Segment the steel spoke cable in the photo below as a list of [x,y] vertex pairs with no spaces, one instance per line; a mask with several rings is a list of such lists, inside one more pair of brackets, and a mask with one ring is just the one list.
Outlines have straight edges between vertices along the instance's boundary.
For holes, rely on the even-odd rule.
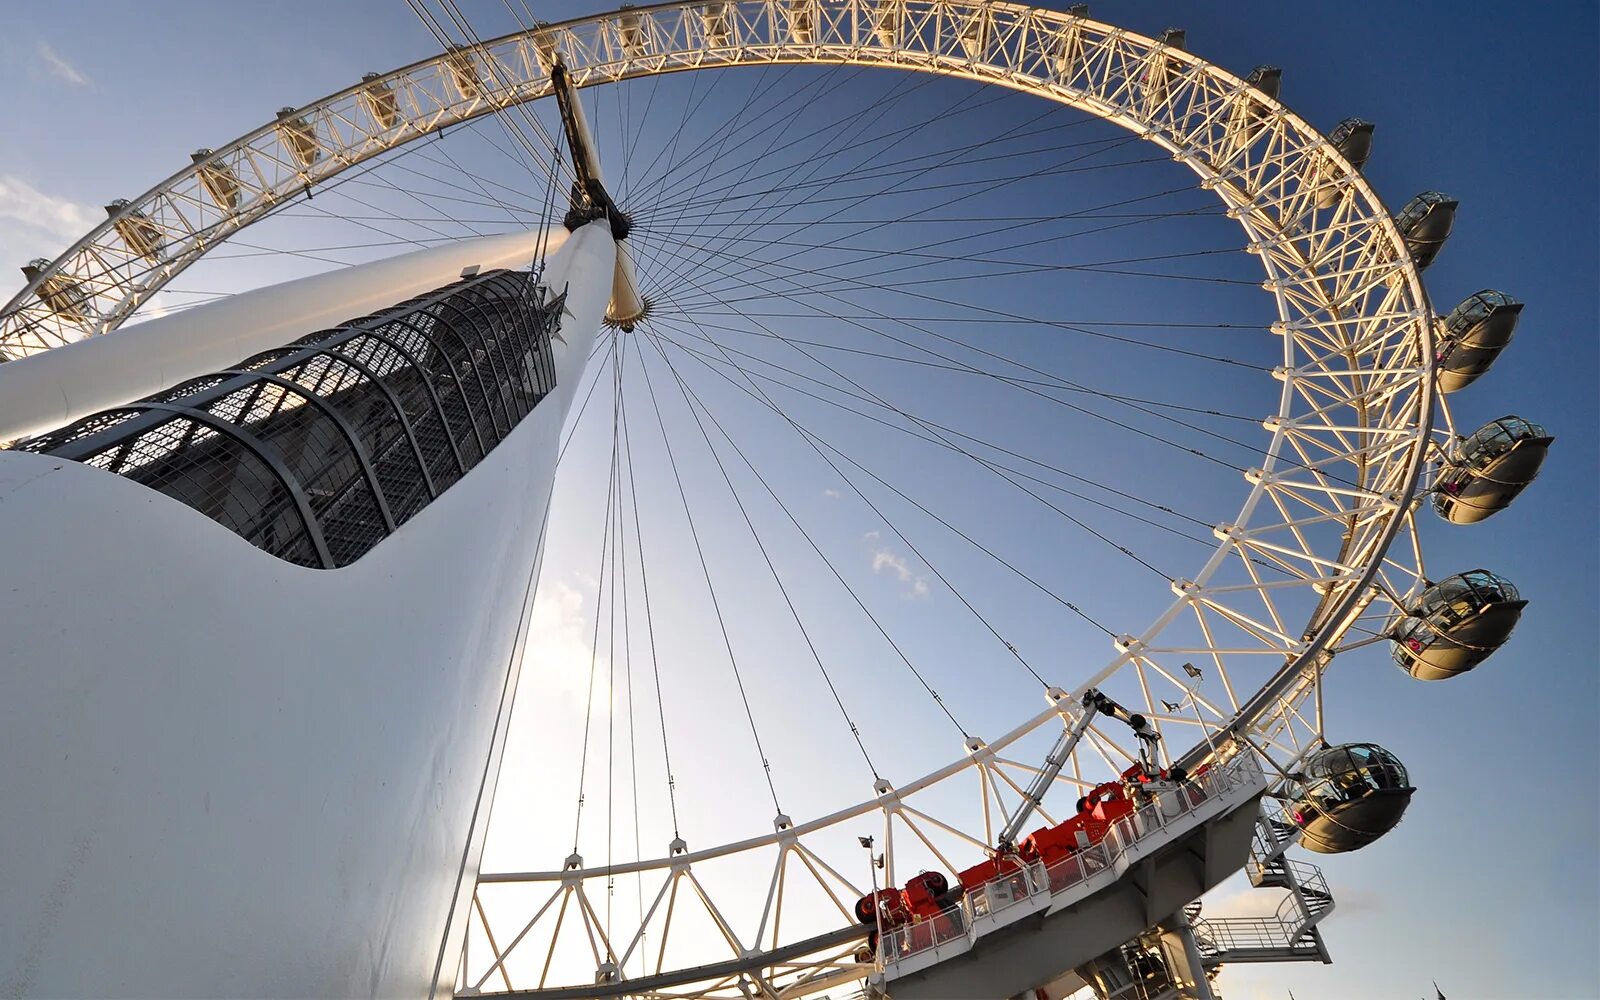
[[1145,157],[1105,164],[1075,165],[1086,159],[1137,142],[1139,137],[1130,136],[1100,146],[1096,149],[1065,161],[1055,167],[1018,174],[907,187],[904,183],[919,178],[936,169],[938,165],[929,165],[903,177],[901,181],[884,188],[861,194],[842,194],[836,197],[819,197],[827,189],[820,189],[802,202],[790,203],[793,207],[825,205],[841,202],[847,203],[820,221],[825,221],[866,201],[902,195],[959,189],[981,188],[910,214],[910,218],[921,216],[978,194],[990,194],[997,189],[1020,181],[1153,163],[1166,162],[1164,157]]
[[787,588],[783,583],[769,552],[754,524],[747,507],[726,468],[696,408],[699,398],[690,391],[670,359],[663,352],[661,356],[679,389],[684,403],[702,436],[707,448],[759,551],[811,656],[875,781],[881,777],[866,748],[859,728],[846,708],[835,684]]
[[[1093,337],[1232,366],[1261,370],[1262,367],[1233,359],[1196,352],[1107,333],[1069,323],[1034,317],[992,306],[981,306],[928,293],[899,289],[897,294],[931,303],[982,314],[980,322],[997,319],[1022,324],[1056,328]],[[720,304],[729,310],[729,314],[749,315],[735,308],[737,303],[767,298],[778,297],[804,308],[816,308],[789,295],[748,296],[741,298],[707,296],[702,299],[682,299],[683,306],[705,314],[708,304]],[[719,255],[733,263],[764,267],[765,263],[733,255]],[[858,309],[870,308],[830,292],[828,298]],[[855,291],[873,291],[879,286],[862,283]],[[842,320],[842,314],[818,311],[819,315]],[[881,318],[884,314],[870,310]],[[723,271],[722,276],[727,277],[729,272]],[[897,318],[896,322],[910,323]]]
[[[651,200],[641,206],[645,218],[659,216],[682,206],[696,204],[688,196],[691,183],[688,176],[671,179],[678,171],[691,169],[700,157],[705,156],[712,142],[736,137],[782,120],[787,108],[794,103],[805,104],[824,87],[820,79],[780,97],[777,101],[742,119],[730,117],[710,132],[705,139],[679,161],[667,156],[664,171],[658,175],[648,171],[638,186],[645,189],[648,181],[654,181]],[[775,78],[768,80],[770,67],[763,67],[760,84],[750,89],[757,103],[773,92],[797,67],[790,65],[782,68]],[[723,164],[729,172],[761,158],[752,156],[751,160]],[[857,68],[846,77],[846,82],[864,71]],[[717,191],[707,189],[702,192],[709,199]],[[708,162],[723,162],[707,156]],[[688,125],[686,119],[680,126],[680,130]],[[787,148],[792,142],[777,149]]]
[[662,440],[692,540],[712,604],[719,628],[767,785],[776,813],[782,814],[771,770],[734,650],[692,512],[648,368],[642,365],[641,373]]
[[[575,820],[572,854],[578,856],[585,794],[590,735],[593,718],[594,686],[597,670],[601,605],[605,593],[607,564],[611,546],[612,506],[616,491],[617,465],[617,401],[613,399],[612,446],[601,552],[597,579],[594,629],[592,634],[590,666],[585,706],[585,718],[580,758],[578,800]],[[613,371],[616,364],[616,352],[612,352]]]
[[[711,166],[717,160],[731,135],[730,133],[719,140],[716,146],[716,151],[697,174],[695,178],[695,186],[694,190],[698,190]],[[738,122],[748,111],[757,97],[757,91],[751,90],[746,96],[745,100],[731,120]],[[680,209],[674,221],[675,225],[682,220],[684,209]]]
[[[1028,574],[943,518],[907,495],[837,448],[817,438],[816,442],[828,451],[921,511],[1058,603],[1107,635],[1114,636],[1114,632],[1084,611],[1076,604],[1065,600]],[[1011,644],[980,615],[980,617],[993,633],[1029,670],[1040,683],[1044,681]],[[916,552],[919,558],[949,587],[949,583],[939,572],[890,521],[885,520],[898,537]],[[835,466],[841,477],[865,500],[865,495],[859,491],[852,480]],[[812,436],[800,428],[809,440]],[[961,597],[960,592],[952,588],[952,592]],[[975,608],[971,608],[974,614],[978,614]]]
[[[1043,399],[1052,401],[1061,406],[1113,425],[1135,434],[1199,457],[1205,460],[1236,471],[1242,471],[1236,466],[1208,454],[1198,449],[1190,447],[1140,428],[1130,426],[1108,415],[1099,413],[1093,410],[1025,386],[1018,387]],[[774,339],[785,343],[792,349],[806,357],[814,363],[828,370],[840,378],[845,378],[842,374],[801,347],[788,341],[769,327],[752,319],[738,310],[737,306],[733,306],[725,300],[718,300],[730,308],[737,314],[770,335]],[[880,314],[884,319],[930,335],[936,337],[940,335],[886,315]],[[1015,364],[1025,370],[1030,370],[1040,374],[1049,375],[1049,374],[1011,360],[1002,358],[1010,363]],[[848,321],[847,325],[855,326],[870,333],[882,333],[853,321]],[[818,308],[822,315],[843,322],[838,316]],[[978,348],[963,344],[965,346],[980,353],[987,353]],[[1259,449],[1244,445],[1254,453],[1259,453]],[[848,303],[858,308],[867,308],[858,303]],[[1171,418],[1166,419],[1172,419],[1186,427],[1191,426]],[[702,287],[691,279],[697,288]],[[921,348],[942,357],[929,349]],[[1137,409],[1136,404],[1123,404],[1133,406]],[[838,298],[831,295],[827,297]],[[861,388],[858,384],[856,388]]]
[[[783,176],[781,190],[786,193],[795,190],[795,173],[806,167],[805,177],[809,178],[846,151],[855,152],[873,145],[873,140],[861,141],[862,134],[873,127],[910,95],[937,78],[929,76],[901,88],[907,80],[903,79],[866,108],[797,139],[796,143],[825,131],[838,137],[833,140],[834,148],[822,157],[813,156],[794,163]],[[752,158],[733,186],[741,185],[757,162],[764,158],[764,152]],[[943,113],[947,116],[976,93],[983,93],[985,88],[964,94]],[[759,199],[754,209],[769,218],[773,211],[792,211],[790,206],[761,208]],[[888,149],[884,148],[853,167],[853,172],[858,172]],[[708,218],[704,213],[697,213],[693,237]],[[783,132],[774,129],[766,147],[769,152]],[[761,222],[760,216],[752,220],[739,231],[742,235]],[[719,232],[724,233],[736,219],[721,227]]]
[[[1130,548],[1121,545],[1110,539],[1078,519],[1074,518],[1070,515],[1060,509],[1057,505],[1053,504],[1033,491],[1016,483],[1012,480],[1007,480],[1022,489],[1037,500],[1045,504],[1054,510],[1066,517],[1076,525],[1091,533],[1102,541],[1111,546],[1121,553],[1137,562],[1152,572],[1157,574],[1170,581],[1171,577],[1161,571],[1133,552]],[[827,370],[835,376],[846,382],[859,391],[875,399],[881,405],[885,408],[893,411],[904,419],[915,422],[915,418],[889,403],[867,389],[858,382],[849,378],[835,368],[822,361],[800,346],[784,341],[790,348],[806,357],[814,363]],[[1066,401],[1037,392],[1037,390],[1029,390],[1024,387],[1024,391],[1030,391],[1047,399],[1053,400],[1063,406],[1073,409],[1082,410],[1087,413],[1093,413],[1093,411],[1089,411]],[[976,460],[975,456],[972,456],[970,452],[951,442],[951,446],[956,450],[967,456]],[[761,324],[756,324],[771,333],[775,333]],[[716,343],[715,338],[708,338],[715,347]],[[980,467],[984,467],[981,461],[977,463]],[[931,431],[937,436],[939,436],[938,431]],[[928,429],[926,425],[918,425]],[[1027,667],[1032,672],[1032,666]],[[1063,605],[1068,603],[1062,600]],[[782,340],[781,336],[778,339]],[[1018,656],[1020,660],[1020,654]]]
[[[629,593],[630,579],[627,563],[627,525],[619,502],[619,548],[622,553],[621,565],[623,624],[623,659],[625,671],[631,800],[634,840],[634,861],[643,861],[639,786],[637,731],[635,724],[635,695],[632,666],[632,640],[633,620],[630,612]],[[637,519],[635,472],[631,463],[631,452],[626,443],[627,436],[625,404],[619,402],[619,421],[624,441],[622,462],[629,503]],[[642,920],[644,914],[643,891],[643,872],[635,874],[637,912]],[[635,535],[635,541],[642,546],[642,540]]]
[[[752,383],[745,391],[759,400],[793,427],[816,452],[852,490],[917,557],[961,602],[1030,674],[1043,685],[1048,686],[1042,677],[1014,645],[1002,635],[982,612],[977,609],[922,552],[877,505],[858,488],[853,480],[838,467],[818,445],[808,431],[790,418]],[[922,507],[921,509],[997,561],[1028,579],[1041,589],[1045,588],[997,555]],[[843,458],[845,457],[830,446],[829,450]],[[721,378],[728,379],[722,372],[716,372]]]
[[[974,461],[982,467],[1000,476],[1034,499],[1048,507],[1059,515],[1104,543],[1170,583],[1173,576],[1157,568],[1127,546],[1120,544],[1084,521],[1068,512],[1030,488],[1010,478],[991,464],[964,448],[940,436],[938,432],[915,416],[888,403],[871,393],[867,393],[879,405],[933,433],[953,451]],[[861,391],[866,392],[857,382],[850,381],[851,385]],[[708,337],[708,341],[715,346],[717,341]]]
[[1256,424],[1260,418],[1245,415],[1095,389],[1086,385],[1061,379],[1053,374],[1047,379],[1028,379],[990,371],[959,363],[943,363],[821,341],[810,340],[707,322],[707,327],[737,334],[813,347],[824,350],[896,362],[914,366],[981,376],[1018,387],[1028,386],[1058,389],[1117,401],[1165,408],[1196,415],[1211,416]]
[[[775,266],[783,266],[787,261],[804,253],[818,250],[835,248],[841,242],[853,235],[858,236],[881,229],[893,223],[885,222],[858,231],[853,234],[846,234],[802,251],[795,251],[775,259],[762,259],[763,263]],[[950,206],[987,191],[968,190],[963,194],[958,194],[947,200],[907,215],[906,218],[915,218]],[[1192,188],[1176,188],[1135,199],[1125,199],[1121,204],[1151,200],[1180,192],[1192,190]],[[832,213],[824,218],[833,219],[842,212],[873,196],[861,196],[852,200],[851,204]],[[895,286],[881,284],[876,287],[891,288]],[[794,235],[803,230],[803,227],[788,235]],[[1134,141],[1134,137],[1123,141],[1124,143]],[[1078,157],[1068,163],[1075,162],[1084,157]],[[1019,175],[1014,179],[1019,179],[1027,175]],[[1003,183],[995,187],[1007,186]],[[1076,169],[1093,169],[1091,168],[1072,168]],[[1097,165],[1103,167],[1110,165]]]
[[[630,501],[638,561],[649,654],[658,708],[658,721],[662,737],[663,759],[674,840],[681,838],[675,795],[675,778],[671,763],[667,724],[650,599],[648,567],[640,516],[629,426],[626,416],[626,397],[621,401],[623,448],[627,467]],[[641,352],[639,367],[643,368],[644,360]]]
[[[942,698],[889,633],[886,628],[819,545],[780,496],[699,395],[692,388],[662,350],[657,338],[674,342],[659,331],[651,330],[647,332],[653,345],[672,371],[680,386],[696,404],[761,485],[824,564],[916,679],[937,706],[966,739],[970,734],[955,717]],[[828,677],[829,687],[838,703],[839,695]],[[861,736],[852,721],[851,728],[859,744]],[[840,710],[844,712],[844,705],[839,701]]]
[[[1209,529],[1212,523],[1071,472],[1057,466],[921,416],[914,416],[916,424],[942,431],[1124,499]],[[821,395],[774,376],[758,372],[728,359],[712,357],[667,336],[673,345],[704,360],[736,367],[743,374],[769,382],[945,450],[956,451],[948,442]],[[1100,507],[1206,544],[1210,543],[1101,500],[1080,494],[981,456],[974,456],[984,463],[1022,476]],[[790,369],[769,360],[725,345],[719,345],[726,354],[735,354],[871,406],[882,408],[877,400]],[[663,319],[664,324],[685,327],[683,334],[708,343],[715,344],[704,334],[694,334],[685,324]],[[712,325],[696,323],[696,329]]]
[[[723,360],[722,364],[728,364],[747,378],[753,376],[845,410],[856,415],[935,446],[965,454],[1074,523],[1079,525],[1153,572],[1170,581],[1171,577],[1143,560],[1129,550],[1092,528],[1016,481],[1020,478],[1209,548],[1214,548],[1214,543],[1202,537],[1187,533],[1179,529],[1122,509],[995,461],[963,452],[944,441],[918,434],[912,430],[792,386],[781,380],[751,372],[742,366]],[[1094,485],[1190,521],[1202,527],[1210,527],[1208,523],[1179,513],[1170,508],[1154,504],[1091,481]],[[656,335],[705,363],[716,363],[717,359],[688,347],[658,330]],[[963,437],[1056,471],[1054,467],[958,432],[953,432]],[[1061,473],[1072,478],[1080,478],[1067,473]],[[821,436],[811,431],[821,441]]]
[[[865,141],[864,149],[880,143],[893,143],[906,136],[914,135],[926,128],[960,114],[965,114],[980,110],[1010,95],[1002,92],[989,100],[970,108],[959,108],[960,101],[929,118],[921,119],[883,132]],[[947,152],[963,152],[991,148],[994,140],[955,149],[923,153],[882,164],[883,167],[896,167],[939,156]],[[833,122],[796,137],[774,151],[782,151],[839,126],[846,119],[836,118]],[[859,178],[858,167],[848,171],[809,180],[800,186],[813,186]],[[1096,120],[1088,117],[1033,132],[1019,132],[1012,138],[1025,138],[1083,125]],[[705,204],[717,204],[726,201],[737,185],[729,185],[719,189],[708,189]],[[1050,109],[1017,127],[1022,128],[1064,110],[1064,106],[1054,104]],[[912,92],[941,79],[943,75],[920,75],[922,80],[910,88]],[[761,180],[783,171],[786,166],[780,165],[748,178],[748,180]],[[738,197],[752,197],[792,189],[798,185],[785,184],[785,188],[747,194]],[[839,82],[839,87],[848,83],[863,71],[858,67]],[[970,93],[982,93],[991,86],[987,84]],[[879,97],[879,103],[887,97],[887,93]],[[1090,140],[1091,144],[1108,140]],[[871,106],[863,111],[872,111]]]
[[[902,178],[896,182],[867,193],[843,199],[848,203],[822,218],[831,219],[869,199],[884,197],[892,192],[902,194],[909,193],[918,189],[904,187],[907,183],[915,180],[942,165],[956,159],[962,154],[958,152],[944,155],[943,160],[937,163],[925,165],[916,172]],[[1100,147],[1093,151],[1068,160],[1068,164],[1079,162],[1106,150],[1119,148],[1132,139],[1125,139],[1118,142]],[[968,192],[967,196],[959,196],[943,203],[912,213],[908,217],[914,218],[942,208],[971,195],[976,192]],[[823,190],[819,189],[797,203],[793,203],[785,211],[790,211],[802,204],[830,202],[837,199],[821,199],[817,197]],[[983,93],[982,87],[977,91],[968,93],[959,101],[952,105],[952,109],[958,106],[974,93]],[[989,186],[990,191],[1006,186],[1009,182],[1002,179],[1000,183]],[[841,238],[821,244],[817,249],[823,249],[845,238]],[[790,254],[778,259],[779,263],[792,258],[795,254]],[[874,227],[870,227],[862,233],[874,231]],[[876,155],[880,155],[889,147],[885,147]],[[795,232],[804,231],[803,227]],[[856,170],[861,169],[858,163]],[[743,230],[741,235],[749,231]]]

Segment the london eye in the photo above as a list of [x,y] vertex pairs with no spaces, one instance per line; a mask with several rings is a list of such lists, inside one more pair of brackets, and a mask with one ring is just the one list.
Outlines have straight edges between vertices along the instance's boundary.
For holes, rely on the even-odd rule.
[[[17,523],[0,556],[31,579],[7,648],[63,664],[20,684],[46,746],[93,729],[86,752],[119,832],[85,866],[133,859],[151,885],[206,887],[168,898],[138,883],[29,944],[33,989],[91,996],[162,973],[142,932],[104,969],[71,962],[72,940],[141,917],[231,961],[171,974],[175,993],[606,997],[1217,997],[1224,964],[1330,960],[1321,929],[1338,887],[1291,852],[1348,853],[1391,834],[1426,781],[1337,708],[1329,672],[1398,665],[1395,683],[1447,680],[1483,666],[1512,636],[1528,598],[1493,569],[1425,560],[1432,532],[1497,531],[1539,472],[1555,435],[1521,415],[1456,425],[1458,401],[1488,399],[1523,307],[1493,287],[1436,307],[1423,274],[1460,234],[1449,194],[1374,191],[1362,168],[1383,153],[1382,129],[1356,118],[1314,124],[1292,111],[1293,68],[1226,69],[1204,59],[1204,32],[1145,35],[1069,10],[970,0],[722,0],[629,7],[550,23],[507,5],[518,30],[486,39],[453,1],[411,2],[438,53],[278,113],[238,138],[202,148],[55,257],[31,260],[0,324],[0,497]],[[93,807],[51,805],[33,777],[23,843],[105,826]],[[1202,896],[1238,874],[1282,900],[1271,918],[1208,915]],[[15,927],[36,923],[58,878],[48,866],[20,877]],[[199,788],[221,801],[200,823],[176,804]]]

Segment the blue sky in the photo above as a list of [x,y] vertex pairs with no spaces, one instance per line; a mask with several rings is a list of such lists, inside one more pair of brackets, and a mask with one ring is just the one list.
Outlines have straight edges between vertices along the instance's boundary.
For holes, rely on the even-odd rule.
[[[1284,67],[1284,101],[1323,129],[1352,114],[1378,124],[1368,176],[1391,207],[1430,187],[1461,199],[1455,235],[1426,280],[1439,309],[1482,287],[1499,287],[1527,303],[1518,338],[1487,377],[1455,398],[1464,430],[1511,411],[1545,422],[1559,438],[1541,480],[1508,512],[1476,528],[1424,525],[1434,575],[1482,565],[1513,578],[1533,601],[1513,642],[1477,672],[1447,683],[1418,684],[1397,673],[1378,649],[1350,655],[1330,675],[1330,739],[1380,741],[1406,761],[1420,789],[1403,826],[1375,847],[1323,863],[1340,905],[1324,927],[1335,965],[1229,969],[1222,980],[1227,997],[1416,998],[1436,979],[1451,998],[1586,997],[1599,979],[1600,817],[1590,790],[1597,768],[1596,535],[1597,36],[1593,5],[1552,3],[1513,12],[1502,4],[1233,5],[1203,13],[1188,4],[1098,4],[1094,15],[1147,33],[1182,24],[1196,53],[1240,73],[1263,61]],[[431,52],[433,45],[402,2],[354,5],[65,4],[9,14],[0,47],[0,80],[10,97],[0,118],[0,261],[52,255],[101,218],[100,204],[141,191],[187,163],[190,149],[218,145],[268,119],[278,106],[300,104]],[[1028,655],[1071,683],[1075,663],[1104,659],[1104,639],[923,521],[921,561],[776,423],[683,355],[684,373],[753,455],[971,727],[992,737],[1038,707],[1037,685],[1001,656],[927,565],[940,565]],[[773,587],[681,401],[663,381],[655,386],[691,483],[704,538],[787,811],[799,816],[866,796],[869,778]],[[562,486],[540,614],[547,651],[527,704],[537,723],[514,744],[501,803],[536,829],[491,844],[490,867],[556,867],[567,848],[590,655],[611,422],[587,416]],[[653,489],[643,528],[657,577],[666,708],[685,831],[694,845],[765,829],[773,809],[749,748],[661,452],[654,444],[634,462],[641,490]],[[969,379],[856,356],[840,366],[907,407],[932,400],[948,423],[1216,521],[1240,495],[1237,478],[1017,394],[974,387]],[[793,406],[915,497],[936,497],[947,514],[1099,616],[1135,627],[1165,598],[1162,586],[1013,494],[973,483],[958,462],[908,451],[902,439],[795,397]],[[960,740],[880,646],[732,457],[731,469],[838,678],[880,768],[902,780],[957,755]],[[982,302],[1090,322],[1136,319],[1262,324],[1268,302],[1257,290],[1212,283],[1030,274],[985,281]],[[1171,402],[1264,414],[1272,389],[1215,364],[1094,343],[1063,354],[1060,340],[992,328],[1008,357]],[[666,149],[679,109],[704,94],[696,141],[740,109],[750,89],[682,78],[591,97],[597,134],[651,100],[661,109],[636,146],[645,156]],[[1044,260],[1105,260],[1237,246],[1237,236],[1215,218],[1175,218],[1099,236],[1092,246],[990,244]],[[943,80],[893,105],[908,120],[973,99],[967,114],[895,142],[891,160],[998,133],[1043,110],[1018,96],[978,108],[968,86]],[[1110,177],[1087,173],[1018,184],[1020,213],[1058,196],[1070,206],[1183,178],[1168,164],[1134,164]],[[228,291],[329,265],[270,254],[192,272],[176,284],[197,292]],[[796,103],[791,123],[825,122],[899,92],[900,78],[880,73]],[[1073,509],[1166,569],[1203,551],[1100,509]],[[438,145],[493,184],[522,183],[487,134],[450,137]],[[665,844],[661,760],[639,739],[645,854]],[[263,224],[262,246],[330,247],[349,226],[302,217]],[[1220,328],[1183,346],[1270,365],[1271,338]],[[998,146],[1008,159],[953,168],[946,180],[1046,163],[1045,141]],[[834,323],[773,318],[785,333],[865,348],[872,338]],[[1250,260],[1240,255],[1169,264],[1194,275],[1249,277]],[[644,693],[594,714],[596,732],[636,707],[642,733],[658,704]],[[635,373],[628,424],[642,453],[655,427]],[[512,27],[501,5],[463,4],[485,37]],[[760,76],[779,95],[828,84],[819,73]],[[602,833],[604,785],[588,786],[590,837]],[[633,815],[619,805],[618,834],[631,852]],[[588,8],[553,3],[534,8],[554,20]],[[884,243],[922,237],[891,228],[872,235]],[[971,206],[998,216],[1006,203],[997,197]],[[601,635],[601,677],[614,658]],[[645,267],[667,286],[671,268]]]

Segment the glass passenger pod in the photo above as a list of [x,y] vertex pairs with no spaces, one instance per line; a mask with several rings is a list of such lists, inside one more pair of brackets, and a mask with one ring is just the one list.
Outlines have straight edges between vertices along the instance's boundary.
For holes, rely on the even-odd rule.
[[393,129],[401,120],[396,96],[391,87],[381,81],[382,75],[378,73],[367,73],[362,76],[363,84],[361,95],[361,101],[375,123],[383,130]]
[[1300,831],[1302,845],[1314,852],[1327,854],[1349,852],[1375,842],[1399,823],[1415,790],[1402,763],[1393,754],[1376,744],[1358,743],[1329,747],[1311,756],[1291,787],[1288,814]]
[[1246,78],[1245,82],[1266,96],[1275,100],[1280,95],[1282,71],[1280,67],[1264,64],[1254,68]]
[[989,11],[981,9],[967,20],[960,33],[959,40],[963,50],[969,60],[981,61],[987,52],[990,29]]
[[1466,387],[1487,371],[1512,338],[1523,307],[1522,303],[1497,290],[1485,289],[1470,296],[1457,305],[1442,321],[1436,358],[1438,363],[1437,379],[1440,392],[1451,393]]
[[[1371,155],[1373,124],[1358,118],[1346,118],[1327,136],[1330,146],[1359,173]],[[1330,183],[1319,190],[1316,199],[1317,209],[1328,209],[1337,204],[1343,194],[1343,188],[1335,183]]]
[[1269,65],[1259,65],[1244,79],[1249,90],[1236,96],[1230,116],[1228,157],[1235,156],[1243,149],[1254,143],[1260,135],[1259,127],[1268,120],[1268,111],[1266,106],[1255,99],[1249,89],[1269,99],[1276,99],[1280,91],[1282,69]]
[[233,169],[217,157],[214,149],[202,148],[191,154],[200,183],[217,207],[229,212],[237,210],[240,204],[241,186]]
[[712,47],[720,48],[728,46],[731,39],[731,28],[728,4],[719,2],[708,4],[700,8],[699,13],[703,35]]
[[1147,114],[1152,114],[1167,101],[1171,79],[1182,71],[1183,65],[1181,61],[1169,58],[1163,53],[1167,50],[1184,51],[1186,46],[1186,29],[1167,28],[1156,38],[1157,46],[1150,54],[1145,71],[1141,78],[1145,89]]
[[113,220],[113,227],[132,252],[153,262],[158,262],[165,246],[161,230],[151,221],[145,213],[137,209],[129,210],[130,201],[118,198],[105,206],[108,214]]
[[[1054,64],[1057,78],[1064,82],[1070,80],[1078,70],[1084,47],[1082,28],[1077,19],[1068,22],[1064,27],[1054,52]],[[1087,16],[1087,5],[1074,5],[1068,8],[1068,13],[1080,18]]]
[[450,46],[444,59],[453,88],[462,100],[473,101],[483,96],[484,88],[470,50],[459,46]]
[[816,13],[814,0],[789,0],[787,7],[787,22],[790,39],[797,44],[812,44],[815,39],[815,21]]
[[[66,274],[56,273],[44,278],[37,290],[39,297],[56,316],[68,322],[81,325],[88,324],[93,314],[89,295],[81,281]],[[49,268],[51,261],[45,258],[37,258],[20,268],[30,284]]]
[[321,157],[321,150],[313,125],[304,116],[297,116],[293,107],[283,107],[277,113],[276,130],[283,147],[302,168],[309,168]]
[[1393,657],[1399,666],[1418,680],[1444,680],[1473,669],[1508,640],[1527,603],[1509,581],[1480,568],[1447,578],[1427,588],[1390,630]]
[[548,74],[556,63],[558,57],[557,44],[558,40],[555,32],[551,31],[549,22],[535,19],[532,23],[537,32],[534,36],[534,46],[540,67]]
[[880,46],[889,49],[897,49],[899,42],[901,17],[900,0],[878,0],[873,13],[873,33]]
[[1540,425],[1516,416],[1507,416],[1488,423],[1460,442],[1452,459],[1445,465],[1433,487],[1435,508],[1440,516],[1455,524],[1476,523],[1505,508],[1536,478],[1554,438]]
[[1438,191],[1427,191],[1414,196],[1395,216],[1395,222],[1417,267],[1422,270],[1432,263],[1451,233],[1458,201]]
[[619,14],[614,23],[618,47],[627,58],[636,58],[644,52],[644,32],[641,14],[634,13],[634,5],[629,3],[621,5]]

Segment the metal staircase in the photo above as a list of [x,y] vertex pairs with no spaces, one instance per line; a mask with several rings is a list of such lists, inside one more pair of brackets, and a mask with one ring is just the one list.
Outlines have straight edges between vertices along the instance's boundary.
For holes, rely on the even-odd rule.
[[1273,915],[1260,917],[1201,918],[1199,900],[1185,908],[1207,968],[1229,963],[1300,961],[1332,962],[1317,926],[1335,905],[1322,871],[1316,865],[1287,859],[1284,855],[1298,832],[1274,800],[1264,798],[1245,871],[1253,886],[1289,890]]

